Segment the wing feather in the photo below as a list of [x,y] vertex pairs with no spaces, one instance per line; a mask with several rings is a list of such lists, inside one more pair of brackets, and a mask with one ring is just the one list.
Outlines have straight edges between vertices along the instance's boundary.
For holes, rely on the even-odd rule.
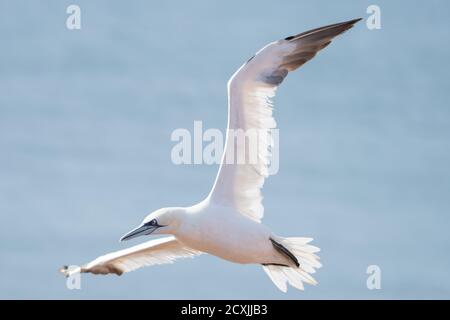
[[123,273],[132,271],[142,267],[151,265],[173,263],[176,259],[183,258],[192,257],[203,253],[185,246],[172,236],[167,237],[153,240],[122,250],[114,252],[101,256],[81,267],[73,270],[69,270],[65,267],[61,271],[67,275],[76,272],[99,274],[108,274],[113,273],[119,275]]
[[[352,27],[359,19],[331,25],[311,30],[268,44],[246,63],[238,69],[228,82],[228,125],[225,149],[221,165],[209,198],[219,205],[232,206],[240,213],[258,222],[262,219],[264,211],[262,200],[261,189],[268,174],[272,148],[273,144],[272,129],[276,128],[276,123],[272,115],[273,107],[271,100],[275,95],[277,89],[289,72],[296,69],[315,56],[317,52],[327,46],[333,38]],[[258,133],[257,155],[256,161],[252,161],[248,150],[255,150],[244,141],[235,133],[239,130],[247,132],[251,129]],[[239,154],[244,152],[244,161],[239,162]]]

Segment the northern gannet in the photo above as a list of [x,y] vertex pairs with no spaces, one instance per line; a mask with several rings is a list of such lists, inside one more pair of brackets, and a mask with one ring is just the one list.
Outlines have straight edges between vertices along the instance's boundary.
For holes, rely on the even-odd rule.
[[61,270],[67,277],[77,272],[99,274],[113,273],[119,275],[148,265],[171,263],[177,259],[208,253],[232,262],[244,264],[259,264],[278,288],[283,292],[287,292],[287,283],[298,289],[303,290],[303,282],[313,285],[317,283],[311,275],[321,264],[316,253],[320,249],[309,244],[312,238],[296,237],[283,237],[276,235],[267,227],[261,223],[264,210],[262,203],[261,189],[268,174],[268,166],[272,145],[271,139],[258,150],[257,162],[231,163],[225,161],[227,155],[234,154],[246,146],[236,141],[236,137],[232,132],[240,129],[245,130],[256,129],[270,134],[277,124],[272,116],[272,107],[271,98],[288,73],[295,70],[315,56],[317,52],[327,46],[333,38],[349,29],[361,19],[355,19],[349,21],[330,25],[311,30],[270,43],[264,47],[237,70],[228,82],[228,125],[226,143],[221,165],[212,190],[204,201],[190,207],[173,207],[156,210],[147,216],[139,226],[122,237],[121,241],[148,235],[169,235],[165,237],[156,239],[122,250],[104,255],[80,267],[70,270],[65,266]]

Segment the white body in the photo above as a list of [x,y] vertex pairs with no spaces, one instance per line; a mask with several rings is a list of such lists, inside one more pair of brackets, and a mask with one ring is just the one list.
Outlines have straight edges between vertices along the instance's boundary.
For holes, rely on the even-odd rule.
[[276,238],[266,226],[248,218],[228,207],[224,207],[216,205],[208,200],[206,200],[192,207],[186,209],[187,218],[183,220],[174,236],[185,245],[200,251],[211,254],[229,261],[237,263],[246,264],[252,263],[263,264],[275,263],[282,264],[289,264],[288,260],[278,252],[274,248],[269,238]]

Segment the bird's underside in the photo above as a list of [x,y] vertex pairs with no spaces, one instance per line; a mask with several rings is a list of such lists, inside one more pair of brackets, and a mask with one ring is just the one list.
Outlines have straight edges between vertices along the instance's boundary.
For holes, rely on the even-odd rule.
[[[237,70],[228,83],[229,116],[225,149],[220,167],[213,187],[207,199],[197,205],[187,208],[165,208],[155,211],[146,218],[140,226],[121,239],[129,239],[140,235],[157,234],[169,234],[167,237],[148,241],[130,248],[103,255],[81,267],[61,269],[67,277],[77,272],[99,274],[122,274],[146,266],[158,264],[172,263],[179,258],[193,257],[206,252],[231,261],[241,263],[257,263],[263,265],[264,270],[279,289],[286,292],[288,283],[294,287],[303,290],[303,283],[317,284],[311,275],[321,265],[317,256],[318,248],[310,245],[311,238],[287,238],[279,237],[267,232],[262,226],[261,222],[264,212],[262,201],[261,189],[268,174],[268,167],[274,140],[269,139],[258,148],[257,162],[233,163],[226,161],[230,155],[237,154],[240,148],[247,148],[236,140],[233,131],[254,129],[266,133],[269,138],[276,124],[272,114],[272,100],[278,87],[289,74],[311,59],[321,50],[330,44],[333,38],[349,29],[361,19],[356,19],[311,30],[270,43],[263,48]],[[211,208],[227,208],[222,216],[216,214]],[[228,236],[227,240],[220,239],[221,235]],[[189,224],[187,229],[180,229]],[[248,229],[255,233],[250,235]],[[207,217],[195,221],[199,217]]]
[[[148,241],[144,243],[122,250],[101,256],[91,262],[80,267],[72,268],[65,266],[60,270],[68,277],[76,273],[109,274],[121,275],[142,267],[159,264],[173,263],[175,259],[193,257],[204,253],[204,252],[190,248],[185,245],[172,236]],[[319,251],[319,248],[309,245],[311,238],[285,238],[277,237],[277,239],[268,238],[265,242],[273,248],[274,253],[260,259],[267,261],[261,264],[269,276],[282,291],[287,291],[286,283],[288,282],[296,288],[303,290],[302,281],[315,286],[316,281],[309,275],[315,272],[314,268],[321,268],[319,258],[315,253]]]
[[[123,250],[102,256],[87,264],[77,269],[70,270],[68,266],[65,266],[60,270],[68,276],[76,272],[98,274],[115,274],[120,276],[125,272],[133,271],[133,266],[141,267],[141,263],[150,265],[155,264],[171,263],[170,252],[178,254],[177,258],[186,257],[193,257],[205,252],[189,248],[184,245],[174,237],[167,237],[160,239],[154,240]],[[293,266],[299,267],[299,263],[295,255],[282,245],[271,238],[268,239],[277,253],[286,260],[286,263],[277,262],[266,262],[261,264],[266,266],[271,265],[282,266],[286,267]],[[268,261],[272,258],[268,257]]]

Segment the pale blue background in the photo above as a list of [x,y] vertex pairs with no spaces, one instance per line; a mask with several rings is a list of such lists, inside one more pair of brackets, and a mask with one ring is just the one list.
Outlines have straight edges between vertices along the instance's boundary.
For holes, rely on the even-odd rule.
[[[82,291],[69,291],[57,269],[63,264],[85,263],[100,254],[138,243],[117,243],[120,236],[141,221],[144,215],[162,206],[193,204],[207,195],[215,177],[217,166],[174,166],[170,160],[170,133],[176,128],[192,128],[194,120],[203,120],[205,128],[226,128],[226,82],[237,67],[268,42],[316,27],[357,17],[366,17],[366,7],[374,1],[166,1],[0,1],[0,298],[252,298],[288,299],[328,298],[450,298],[450,196],[449,19],[450,5],[448,1],[409,2],[375,1],[382,9],[382,30],[370,31],[361,23],[333,43],[316,58],[288,78],[278,92],[275,115],[280,129],[281,149],[279,174],[270,178],[264,187],[266,214],[265,223],[284,236],[313,236],[321,251],[324,267],[315,275],[320,284],[303,292],[291,290],[285,295],[278,291],[259,266],[240,266],[208,256],[140,270],[120,277],[82,277]],[[65,28],[66,7],[73,2],[82,7],[82,31],[70,31]],[[366,287],[366,268],[373,263],[382,268],[382,290],[369,291]]]

